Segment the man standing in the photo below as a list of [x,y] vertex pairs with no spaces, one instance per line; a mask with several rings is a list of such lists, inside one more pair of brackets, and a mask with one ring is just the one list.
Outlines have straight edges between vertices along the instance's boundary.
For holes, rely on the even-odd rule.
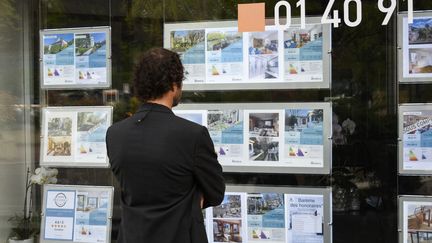
[[184,69],[179,58],[178,54],[162,48],[156,48],[148,51],[144,54],[136,68],[134,82],[136,95],[144,102],[136,114],[110,127],[107,133],[107,150],[113,172],[120,184],[121,194],[122,218],[118,240],[119,243],[203,243],[207,241],[201,208],[219,205],[224,197],[225,186],[221,167],[217,160],[212,141],[206,128],[175,116],[171,109],[179,103],[181,95],[182,82],[184,78]]

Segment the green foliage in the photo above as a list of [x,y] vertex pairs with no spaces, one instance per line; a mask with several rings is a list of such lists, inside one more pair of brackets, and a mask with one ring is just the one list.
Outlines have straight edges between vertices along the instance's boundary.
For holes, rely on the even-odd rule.
[[49,53],[50,54],[55,54],[60,52],[61,50],[62,52],[62,47],[59,45],[53,45],[50,50]]
[[225,38],[225,34],[221,32],[214,32],[207,35],[207,37],[208,41],[219,40],[221,40]]
[[84,54],[88,49],[89,48],[77,47],[76,50],[76,54],[80,56]]

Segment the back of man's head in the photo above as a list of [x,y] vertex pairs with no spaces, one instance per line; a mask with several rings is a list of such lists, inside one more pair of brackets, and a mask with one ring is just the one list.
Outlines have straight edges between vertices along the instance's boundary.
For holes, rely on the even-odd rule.
[[160,98],[169,91],[172,90],[174,85],[181,88],[184,77],[184,69],[179,56],[177,53],[161,48],[154,48],[145,52],[141,57],[135,69],[134,80],[134,88],[135,94],[140,100],[145,102],[150,100],[154,100]]

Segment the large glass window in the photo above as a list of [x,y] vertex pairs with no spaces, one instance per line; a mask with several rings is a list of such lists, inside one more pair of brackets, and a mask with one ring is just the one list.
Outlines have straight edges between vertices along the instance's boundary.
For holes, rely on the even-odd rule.
[[[0,234],[2,240],[9,229],[6,219],[15,212],[20,212],[24,193],[26,161],[31,168],[39,166],[41,125],[41,108],[61,106],[113,106],[112,122],[117,122],[133,114],[139,106],[139,101],[133,96],[132,83],[132,74],[137,59],[142,52],[151,48],[166,46],[165,26],[211,25],[217,22],[237,21],[237,5],[246,1],[210,0],[166,0],[162,1],[128,0],[36,0],[28,2],[8,0],[0,0],[0,125],[0,139],[2,150],[0,157]],[[430,176],[399,176],[397,171],[398,141],[398,105],[402,103],[425,103],[431,101],[430,84],[399,84],[397,68],[398,35],[401,30],[397,28],[397,12],[407,11],[407,1],[398,1],[397,10],[386,27],[381,24],[386,15],[379,11],[377,0],[362,0],[362,21],[359,26],[352,28],[344,24],[331,30],[331,47],[325,55],[330,55],[330,60],[324,64],[329,66],[330,88],[310,88],[244,89],[240,88],[232,89],[189,90],[184,92],[182,102],[190,107],[197,104],[201,108],[207,105],[238,103],[258,104],[293,103],[331,103],[332,112],[331,161],[330,173],[289,173],[273,173],[270,169],[262,173],[256,171],[230,170],[224,174],[228,184],[237,185],[296,188],[332,188],[333,242],[397,242],[398,232],[397,196],[403,194],[430,195]],[[108,88],[80,89],[40,89],[39,56],[39,30],[50,29],[92,27],[107,27],[111,28],[111,44],[112,86]],[[112,233],[113,243],[117,237],[120,218],[119,188],[109,168],[59,168],[58,183],[67,185],[114,186],[114,211]],[[328,1],[306,0],[306,16],[311,17],[321,17],[326,9]],[[278,1],[265,1],[266,19],[274,19],[274,7]],[[414,10],[425,10],[432,9],[430,1],[415,1]],[[36,192],[34,206],[37,211],[41,209],[41,194]],[[336,1],[334,7],[343,17],[344,1]],[[270,77],[277,61],[273,60],[266,67]],[[271,119],[265,116],[263,125],[257,129],[273,125]],[[260,36],[250,37],[253,44],[259,46]],[[292,15],[298,17],[301,10],[293,7]],[[33,109],[24,109],[31,101]],[[269,158],[275,158],[275,154],[270,150]],[[313,38],[321,37],[318,30]],[[267,43],[271,51],[273,42]],[[212,72],[219,73],[216,66]],[[294,6],[297,1],[288,1]]]
[[28,36],[31,35],[32,30],[28,27],[28,7],[23,1],[7,0],[2,0],[0,3],[0,54],[0,113],[2,114],[0,120],[0,142],[1,146],[0,161],[0,241],[6,241],[11,228],[8,219],[16,213],[22,213],[24,200],[25,182],[26,168],[32,160],[30,151],[31,143],[30,129],[34,126],[30,119],[29,109],[28,104],[31,96],[30,91],[31,82],[29,76],[31,72],[30,63],[30,49]]

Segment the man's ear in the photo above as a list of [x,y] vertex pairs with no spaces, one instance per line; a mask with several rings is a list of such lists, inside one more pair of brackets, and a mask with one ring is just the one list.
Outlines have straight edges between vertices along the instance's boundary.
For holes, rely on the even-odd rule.
[[174,93],[175,89],[176,85],[177,86],[174,82],[171,86],[170,91],[173,91]]
[[174,91],[177,89],[175,88],[180,89],[182,88],[182,84],[174,83],[173,82],[171,89],[173,91]]

